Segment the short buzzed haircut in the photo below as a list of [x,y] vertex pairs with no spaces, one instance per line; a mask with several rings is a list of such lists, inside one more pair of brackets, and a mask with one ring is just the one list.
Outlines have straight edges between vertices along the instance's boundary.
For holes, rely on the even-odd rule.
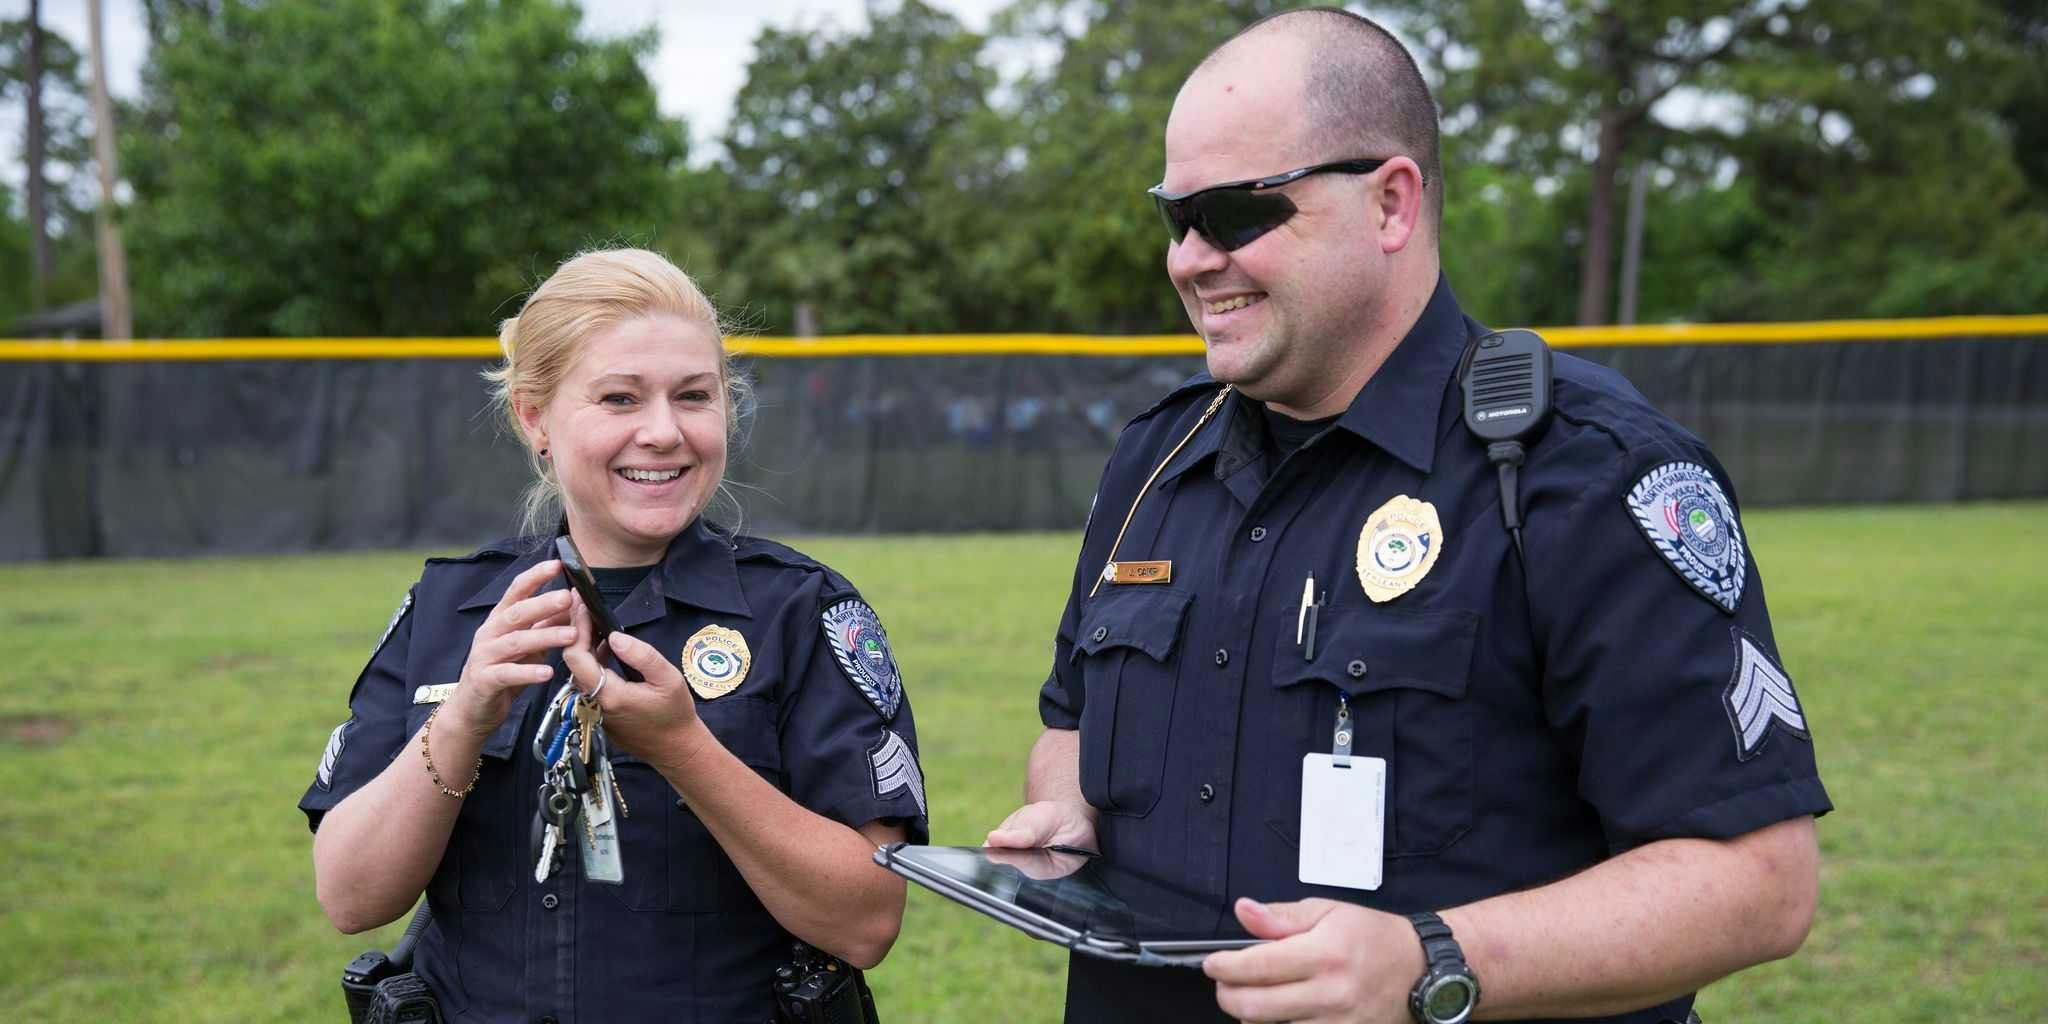
[[1430,222],[1441,226],[1444,196],[1438,112],[1430,90],[1411,54],[1389,31],[1365,17],[1334,7],[1316,7],[1277,12],[1250,24],[1213,51],[1196,71],[1211,64],[1237,40],[1271,31],[1296,32],[1310,47],[1304,93],[1311,133],[1329,149],[1321,159],[1378,158],[1405,155],[1414,160],[1423,174]]

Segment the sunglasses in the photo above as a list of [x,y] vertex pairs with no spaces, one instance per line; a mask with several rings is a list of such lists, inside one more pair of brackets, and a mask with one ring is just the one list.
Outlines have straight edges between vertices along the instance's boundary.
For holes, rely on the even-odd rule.
[[1299,210],[1290,199],[1271,190],[1319,173],[1370,174],[1388,162],[1383,159],[1350,159],[1314,165],[1267,177],[1224,183],[1178,194],[1165,192],[1163,183],[1148,190],[1167,226],[1173,243],[1180,243],[1191,229],[1200,233],[1212,245],[1225,252],[1239,249],[1286,222]]

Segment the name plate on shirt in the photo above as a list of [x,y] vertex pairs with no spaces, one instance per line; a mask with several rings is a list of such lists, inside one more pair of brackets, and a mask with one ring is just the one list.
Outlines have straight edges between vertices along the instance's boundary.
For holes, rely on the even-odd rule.
[[1155,561],[1137,561],[1111,562],[1106,566],[1105,577],[1111,584],[1146,584],[1170,582],[1173,563],[1169,560]]
[[1349,767],[1339,767],[1330,753],[1309,753],[1303,759],[1299,870],[1300,882],[1376,891],[1382,883],[1387,762],[1380,758],[1353,756],[1346,758]]
[[436,704],[442,702],[453,693],[459,683],[445,683],[417,687],[412,703],[417,704]]

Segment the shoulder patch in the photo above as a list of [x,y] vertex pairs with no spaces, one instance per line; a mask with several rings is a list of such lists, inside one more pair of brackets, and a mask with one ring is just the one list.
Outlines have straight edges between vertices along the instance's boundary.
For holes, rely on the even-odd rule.
[[902,689],[900,675],[880,622],[871,607],[861,600],[848,599],[833,605],[820,617],[823,631],[841,669],[886,722],[894,719],[901,701]]
[[928,814],[924,782],[919,765],[904,739],[892,730],[884,730],[884,737],[880,745],[869,752],[874,784],[874,795],[879,799],[884,799],[903,789],[908,789],[917,805],[920,815]]
[[332,730],[317,768],[316,775],[316,785],[323,791],[331,790],[334,770],[339,757],[345,748],[347,732],[354,721],[352,717]]
[[413,591],[409,589],[388,623],[386,627],[372,651],[373,658],[380,652],[413,605]]
[[1810,740],[1802,710],[1790,680],[1751,637],[1736,627],[1731,630],[1736,642],[1736,663],[1733,675],[1722,697],[1736,738],[1738,760],[1747,761],[1757,756],[1774,726],[1797,737]]
[[1739,523],[1730,502],[1710,471],[1698,462],[1675,461],[1662,464],[1646,472],[1626,495],[1627,508],[1653,547],[1687,584],[1726,613],[1733,615],[1740,602],[1746,579],[1747,556]]

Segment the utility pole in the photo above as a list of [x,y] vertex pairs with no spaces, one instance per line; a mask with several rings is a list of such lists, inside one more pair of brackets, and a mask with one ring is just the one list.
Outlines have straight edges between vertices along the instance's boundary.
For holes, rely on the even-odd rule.
[[1625,230],[1625,243],[1621,272],[1619,306],[1616,322],[1622,326],[1636,323],[1638,288],[1644,229],[1646,192],[1651,169],[1650,161],[1640,160],[1634,169]]
[[30,228],[31,252],[30,311],[39,311],[45,306],[47,283],[51,272],[44,173],[47,142],[42,103],[42,35],[40,27],[40,0],[30,0],[28,18],[26,105],[27,167],[27,211]]
[[133,337],[124,254],[120,229],[115,217],[115,183],[117,179],[113,117],[108,93],[103,40],[103,0],[88,0],[91,62],[91,98],[95,133],[94,148],[100,186],[100,200],[96,214],[102,312],[102,338],[127,340]]

